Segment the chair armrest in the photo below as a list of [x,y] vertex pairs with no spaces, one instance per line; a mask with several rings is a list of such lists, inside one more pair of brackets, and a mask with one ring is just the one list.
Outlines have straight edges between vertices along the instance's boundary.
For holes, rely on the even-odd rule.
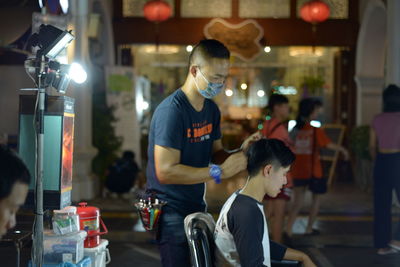
[[298,261],[285,260],[279,261],[275,260],[271,260],[271,266],[274,267],[301,267],[302,265],[302,263]]

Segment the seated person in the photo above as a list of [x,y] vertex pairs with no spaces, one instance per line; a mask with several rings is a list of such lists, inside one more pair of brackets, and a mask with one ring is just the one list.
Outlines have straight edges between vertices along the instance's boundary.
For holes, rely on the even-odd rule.
[[30,182],[30,175],[27,168],[20,158],[19,158],[12,152],[8,149],[0,145],[0,238],[16,225],[16,214],[20,206],[24,204],[26,196],[28,192],[28,186]]
[[247,169],[249,175],[248,180],[244,188],[236,192],[227,200],[222,209],[216,225],[214,236],[217,248],[217,256],[218,266],[235,266],[250,267],[271,266],[271,259],[276,260],[294,260],[302,262],[305,267],[311,267],[316,266],[306,254],[300,251],[288,248],[275,242],[269,241],[268,228],[262,203],[263,199],[266,194],[271,197],[276,197],[287,182],[286,175],[295,159],[294,155],[291,151],[282,141],[275,139],[260,139],[251,145],[246,153],[248,158]]
[[105,185],[110,192],[120,194],[128,193],[135,185],[136,180],[140,170],[135,160],[135,155],[133,151],[124,151],[122,158],[118,159],[109,169],[106,178]]

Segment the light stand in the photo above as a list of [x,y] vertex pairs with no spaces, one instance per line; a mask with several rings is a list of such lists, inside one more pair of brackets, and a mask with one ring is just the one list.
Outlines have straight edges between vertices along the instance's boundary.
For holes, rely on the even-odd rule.
[[[68,85],[71,78],[75,80],[71,74],[75,68],[69,66],[60,64],[54,60],[57,56],[75,37],[70,32],[61,30],[50,25],[44,25],[42,24],[38,33],[33,34],[27,44],[36,47],[41,48],[37,51],[35,59],[29,59],[24,63],[28,74],[36,82],[38,90],[34,114],[34,120],[36,135],[35,190],[34,189],[35,209],[35,220],[33,230],[33,245],[32,262],[34,267],[43,267],[43,242],[44,238],[43,229],[43,217],[44,213],[43,208],[43,187],[44,165],[44,118],[45,110],[46,88],[51,87],[56,88],[58,92],[64,93]],[[78,69],[79,75],[77,83],[82,83],[86,78],[86,73],[83,68]],[[35,75],[34,79],[31,74]],[[54,61],[48,61],[50,59]]]
[[36,153],[36,177],[35,200],[35,219],[33,239],[33,252],[34,256],[33,258],[34,266],[42,267],[43,263],[43,172],[44,174],[43,164],[44,152],[43,154],[44,146],[44,123],[45,101],[45,93],[46,89],[44,86],[43,80],[45,77],[45,56],[38,56],[41,58],[40,67],[38,78],[38,108],[37,113],[35,111],[35,117],[38,112],[37,120],[35,122],[37,138]]

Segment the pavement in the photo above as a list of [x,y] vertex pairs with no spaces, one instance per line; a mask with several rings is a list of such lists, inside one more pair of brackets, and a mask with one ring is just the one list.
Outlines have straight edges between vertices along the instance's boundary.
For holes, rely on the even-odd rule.
[[[315,236],[303,235],[307,220],[305,215],[310,204],[311,195],[307,196],[301,215],[295,224],[292,242],[293,247],[304,251],[311,256],[318,266],[329,267],[346,267],[369,266],[400,267],[400,253],[382,256],[377,254],[372,245],[372,236],[373,214],[371,193],[363,192],[350,182],[335,184],[322,200],[321,209],[315,228],[319,230],[320,234]],[[95,206],[101,209],[103,219],[110,233],[102,237],[110,241],[109,248],[112,261],[106,266],[111,267],[146,267],[161,266],[159,254],[152,235],[146,232],[138,232],[133,229],[138,221],[138,217],[133,207],[133,200],[105,198],[101,198],[89,201],[89,205]],[[0,242],[0,266],[15,266],[15,247],[8,245],[4,242]],[[208,197],[209,211],[216,218],[227,194],[218,194],[218,190],[212,191]],[[32,217],[28,211],[22,211],[18,217],[19,222],[16,229],[21,230],[30,230],[32,226]],[[21,251],[21,266],[25,266],[30,254],[30,247],[28,243]],[[393,225],[399,223],[400,208],[393,205]]]

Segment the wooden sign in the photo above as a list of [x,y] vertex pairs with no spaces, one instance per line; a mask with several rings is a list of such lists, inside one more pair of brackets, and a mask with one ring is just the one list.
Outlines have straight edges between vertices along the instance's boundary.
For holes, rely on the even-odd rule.
[[[325,166],[327,167],[327,172],[328,184],[329,188],[332,185],[334,176],[336,170],[336,166],[338,161],[339,156],[339,152],[337,151],[331,150],[324,148],[320,150],[320,152],[321,160],[326,162]],[[344,137],[345,130],[345,126],[340,124],[327,124],[322,127],[328,136],[334,144],[341,145],[343,141]]]
[[264,34],[264,32],[260,25],[254,20],[246,20],[238,24],[232,24],[222,19],[218,18],[212,20],[205,26],[204,31],[205,36],[210,39],[216,39],[220,41],[226,45],[233,55],[234,55],[245,61],[250,61],[254,59],[262,50],[262,46],[260,45],[260,41]]

